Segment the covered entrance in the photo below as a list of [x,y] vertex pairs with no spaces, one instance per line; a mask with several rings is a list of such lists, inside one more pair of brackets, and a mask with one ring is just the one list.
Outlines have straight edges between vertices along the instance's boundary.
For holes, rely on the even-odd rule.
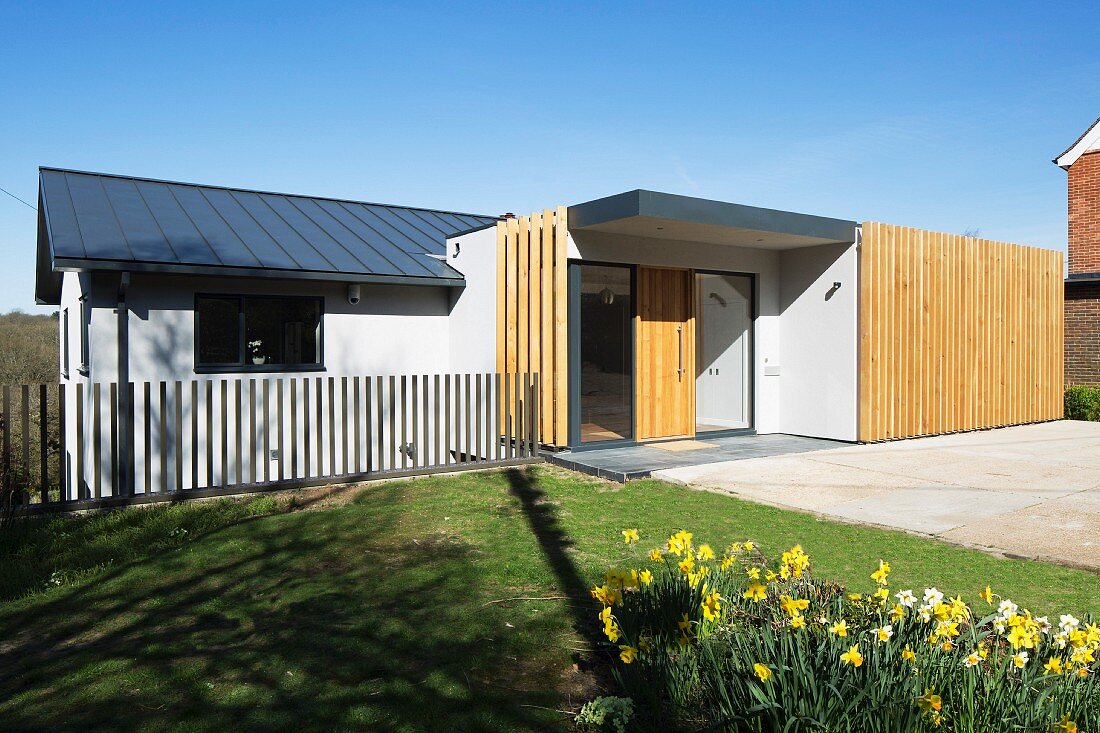
[[574,355],[576,363],[575,444],[598,444],[614,441],[645,442],[750,430],[752,426],[751,403],[751,365],[753,278],[748,275],[696,271],[687,269],[575,262],[572,275],[577,342]]

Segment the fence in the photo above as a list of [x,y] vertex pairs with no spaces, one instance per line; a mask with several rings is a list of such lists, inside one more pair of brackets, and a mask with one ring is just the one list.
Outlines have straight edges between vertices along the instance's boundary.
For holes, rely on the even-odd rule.
[[331,482],[515,464],[538,459],[539,388],[537,374],[463,374],[209,379],[129,383],[122,389],[115,383],[3,386],[0,420],[0,464],[4,485],[25,503],[62,504],[73,502],[123,503],[131,499],[224,493],[270,487],[318,485]]
[[1062,256],[1059,252],[962,236],[868,222],[862,227],[860,317],[860,441],[874,441],[1054,419],[1062,417],[1063,381],[1062,315],[1063,311]]

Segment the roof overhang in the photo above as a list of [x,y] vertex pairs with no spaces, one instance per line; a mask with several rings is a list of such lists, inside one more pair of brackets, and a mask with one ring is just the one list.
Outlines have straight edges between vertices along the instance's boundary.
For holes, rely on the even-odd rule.
[[1052,160],[1055,164],[1067,171],[1081,155],[1091,150],[1100,149],[1100,117],[1075,141],[1075,142],[1060,155]]
[[598,232],[648,238],[730,245],[766,249],[792,249],[817,245],[853,242],[858,223],[851,221],[645,190],[636,190],[568,207],[568,219],[570,232]]
[[53,270],[61,272],[69,271],[76,272],[104,271],[109,272],[137,272],[182,275],[196,275],[220,277],[236,277],[281,280],[334,281],[348,283],[465,287],[465,278],[425,277],[320,271],[222,266],[184,265],[176,263],[165,263],[90,259],[53,258]]

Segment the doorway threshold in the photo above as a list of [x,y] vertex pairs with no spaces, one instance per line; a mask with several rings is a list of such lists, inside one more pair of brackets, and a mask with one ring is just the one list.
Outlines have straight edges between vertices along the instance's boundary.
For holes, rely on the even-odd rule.
[[663,449],[657,444],[624,446],[543,454],[549,463],[572,470],[621,483],[649,477],[654,471],[728,461],[806,452],[839,447],[849,444],[842,441],[777,434],[713,437],[705,436],[684,442],[695,443],[680,450]]

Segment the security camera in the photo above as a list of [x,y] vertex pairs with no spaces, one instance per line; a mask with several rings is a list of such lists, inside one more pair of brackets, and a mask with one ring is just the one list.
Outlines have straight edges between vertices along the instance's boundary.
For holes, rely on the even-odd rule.
[[360,284],[348,284],[347,299],[351,305],[355,305],[359,303],[361,298],[360,293]]

